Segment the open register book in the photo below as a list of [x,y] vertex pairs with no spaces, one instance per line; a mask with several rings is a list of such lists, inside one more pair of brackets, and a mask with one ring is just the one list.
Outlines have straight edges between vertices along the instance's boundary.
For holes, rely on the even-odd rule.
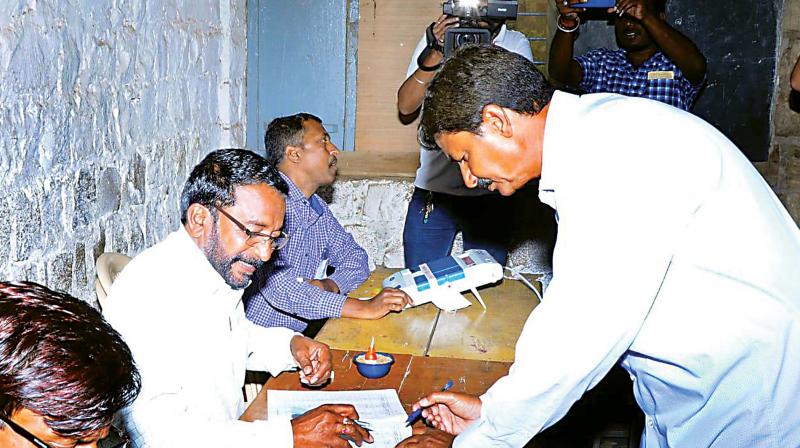
[[407,416],[394,389],[385,389],[381,390],[351,391],[299,391],[267,390],[268,418],[281,417],[292,418],[324,404],[350,404],[354,406],[359,415],[360,420],[369,424],[374,440],[374,444],[367,444],[370,448],[393,447],[412,434],[411,428],[404,425]]

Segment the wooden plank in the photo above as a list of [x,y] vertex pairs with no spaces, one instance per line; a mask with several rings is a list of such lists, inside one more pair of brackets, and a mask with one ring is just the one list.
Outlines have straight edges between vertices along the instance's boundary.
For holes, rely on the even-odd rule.
[[406,78],[406,73],[413,51],[428,25],[441,15],[442,10],[441,1],[421,0],[374,0],[360,2],[358,42],[357,106],[356,113],[356,136],[355,145],[358,151],[403,152],[419,153],[416,135],[416,122],[405,126],[399,121],[396,103],[397,91]]
[[508,362],[513,362],[516,343],[527,317],[538,303],[538,299],[531,290],[519,281],[504,280],[498,285],[478,290],[488,307],[486,311],[470,293],[466,295],[473,303],[471,307],[453,312],[441,312],[427,356],[439,357]]
[[310,388],[300,383],[297,372],[285,372],[267,381],[258,396],[248,408],[241,419],[247,421],[267,419],[268,412],[267,393],[268,389],[279,390],[324,390],[329,391],[395,389],[404,408],[409,413],[414,402],[431,391],[439,389],[451,378],[454,382],[453,391],[481,395],[499,378],[507,374],[510,367],[509,363],[422,357],[399,354],[395,354],[395,363],[387,376],[379,379],[366,379],[359,374],[351,361],[356,352],[337,350],[332,350],[333,369],[335,377],[333,381],[319,388]]
[[[368,320],[344,318],[328,320],[315,339],[327,344],[332,348],[345,350],[364,351],[369,347],[371,337],[375,337],[377,350],[392,353],[423,355],[435,326],[438,310],[432,303],[408,309],[400,313],[392,313],[378,320]],[[363,285],[349,295],[355,297],[372,297],[381,290],[381,282],[395,271],[378,267]]]
[[357,151],[359,152],[342,152],[338,157],[338,177],[346,179],[377,178],[384,178],[413,180],[416,175],[416,171],[419,166],[419,152],[398,152],[394,153],[384,152]]

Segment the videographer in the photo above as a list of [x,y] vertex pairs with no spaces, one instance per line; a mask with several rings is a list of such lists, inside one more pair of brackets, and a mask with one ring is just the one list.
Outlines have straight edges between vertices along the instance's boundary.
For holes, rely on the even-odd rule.
[[[509,200],[485,190],[469,190],[464,185],[457,166],[451,163],[441,151],[420,150],[420,166],[416,174],[414,191],[409,205],[404,228],[403,241],[406,267],[411,267],[450,254],[456,233],[461,230],[465,250],[476,248],[487,250],[499,263],[504,264],[507,260],[511,210]],[[436,19],[423,34],[412,56],[407,72],[407,78],[398,91],[398,108],[401,120],[407,125],[416,118],[424,97],[425,90],[444,58],[445,35],[448,29],[459,27],[460,18],[443,14]],[[504,20],[489,19],[482,17],[477,25],[490,31],[493,44],[523,56],[529,60],[533,59],[529,42],[523,33],[507,29]],[[417,62],[423,51],[427,52],[420,67]]]
[[549,73],[552,79],[590,93],[614,93],[656,100],[689,111],[705,79],[706,67],[705,58],[693,42],[666,23],[666,0],[618,0],[615,7],[608,10],[612,15],[617,43],[620,49],[616,51],[604,48],[591,50],[582,56],[573,59],[573,48],[580,22],[579,13],[586,11],[578,0],[554,0],[559,12],[556,33],[551,44],[549,64]]

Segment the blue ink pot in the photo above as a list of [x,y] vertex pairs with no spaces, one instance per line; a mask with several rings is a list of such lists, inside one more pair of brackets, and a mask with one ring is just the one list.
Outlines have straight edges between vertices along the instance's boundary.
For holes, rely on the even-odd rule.
[[392,365],[395,361],[394,357],[390,354],[382,352],[376,352],[378,359],[377,361],[370,361],[365,359],[366,352],[360,352],[353,359],[359,373],[366,378],[375,379],[380,378],[388,374]]

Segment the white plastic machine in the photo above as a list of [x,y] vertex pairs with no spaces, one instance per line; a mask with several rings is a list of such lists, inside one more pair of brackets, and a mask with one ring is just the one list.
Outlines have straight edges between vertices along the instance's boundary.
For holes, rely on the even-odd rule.
[[502,266],[494,260],[488,252],[482,249],[471,249],[459,255],[453,255],[424,263],[415,268],[405,269],[394,274],[384,280],[382,286],[403,289],[414,301],[415,306],[431,302],[441,309],[449,311],[464,308],[470,305],[469,301],[460,294],[464,291],[471,291],[485,309],[486,305],[477,291],[478,287],[501,280],[503,276]]

